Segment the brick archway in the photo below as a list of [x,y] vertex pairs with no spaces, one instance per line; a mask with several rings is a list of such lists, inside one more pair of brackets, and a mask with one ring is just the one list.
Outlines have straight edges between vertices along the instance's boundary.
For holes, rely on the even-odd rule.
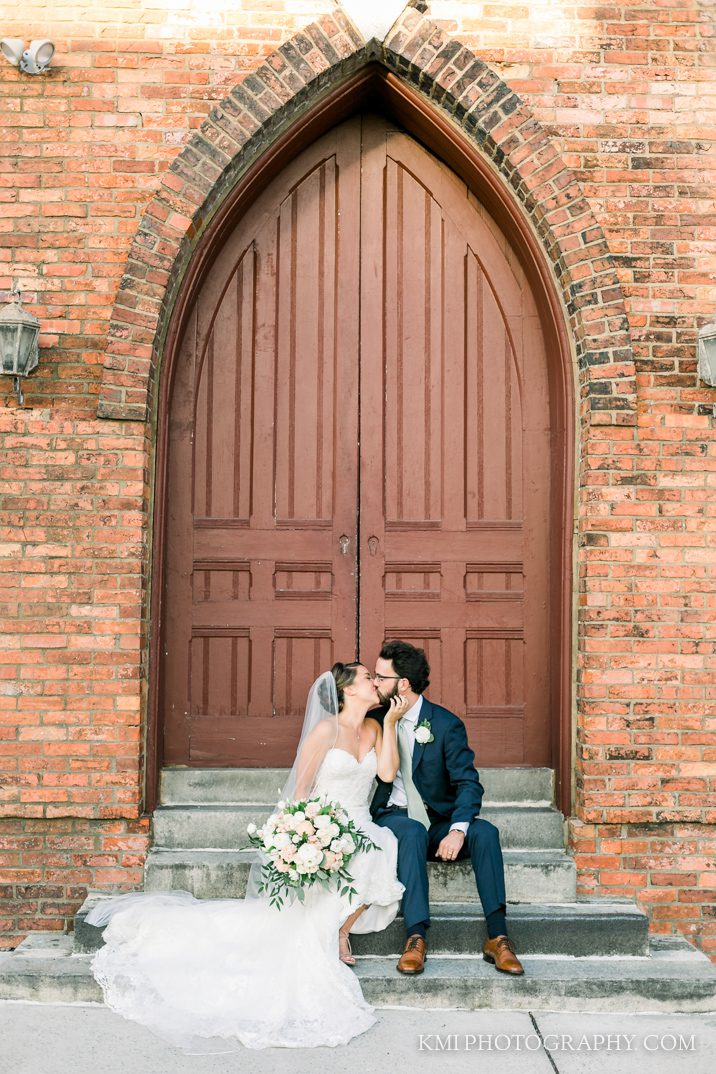
[[340,10],[319,20],[286,42],[216,108],[178,156],[142,218],[114,304],[98,406],[99,417],[146,421],[155,409],[157,375],[167,333],[185,271],[206,232],[236,184],[284,136],[293,123],[367,66],[378,65],[417,92],[446,124],[461,133],[466,145],[511,193],[534,236],[571,335],[583,419],[590,423],[632,425],[636,422],[635,373],[628,322],[619,280],[603,233],[573,172],[565,165],[555,145],[520,98],[468,48],[451,39],[414,9],[408,9],[391,29],[384,43],[365,42]]

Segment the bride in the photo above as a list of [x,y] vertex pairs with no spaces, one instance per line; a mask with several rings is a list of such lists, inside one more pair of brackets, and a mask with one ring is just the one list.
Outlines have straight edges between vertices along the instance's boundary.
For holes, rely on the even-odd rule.
[[350,898],[316,885],[308,889],[304,902],[292,901],[279,910],[260,892],[261,860],[251,867],[245,899],[198,900],[187,891],[132,893],[104,900],[87,915],[87,923],[105,927],[104,944],[93,959],[92,970],[103,991],[106,1004],[121,1016],[141,1023],[170,1043],[191,1054],[237,1050],[237,1042],[248,1048],[337,1046],[372,1027],[376,1019],[348,965],[354,964],[348,933],[382,931],[396,916],[404,889],[397,879],[397,841],[392,832],[373,823],[368,809],[376,776],[391,783],[399,766],[396,727],[408,704],[395,697],[382,726],[366,714],[380,703],[369,669],[357,663],[337,663],[311,686],[296,759],[282,794],[285,801],[319,797],[337,803],[377,847],[356,853],[348,865],[356,895]]

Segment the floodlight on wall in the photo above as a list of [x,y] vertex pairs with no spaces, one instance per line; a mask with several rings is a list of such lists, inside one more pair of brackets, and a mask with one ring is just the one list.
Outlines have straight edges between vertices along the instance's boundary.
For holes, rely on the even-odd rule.
[[20,39],[5,38],[0,41],[0,50],[9,62],[20,69],[24,73],[35,75],[43,73],[49,66],[55,51],[55,46],[51,41],[44,39],[37,39],[32,41],[27,49],[24,48],[24,42]]
[[0,374],[11,376],[18,404],[22,406],[24,402],[20,378],[26,376],[36,368],[39,360],[38,341],[40,322],[32,313],[23,309],[19,291],[14,288],[10,303],[0,311]]
[[701,327],[698,333],[698,377],[706,384],[711,387],[716,387],[716,319]]

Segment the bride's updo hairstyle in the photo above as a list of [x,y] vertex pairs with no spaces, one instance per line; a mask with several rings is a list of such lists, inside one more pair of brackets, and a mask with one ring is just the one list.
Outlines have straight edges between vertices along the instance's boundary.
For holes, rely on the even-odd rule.
[[[344,663],[336,662],[330,670],[335,682],[338,701],[338,711],[342,711],[344,704],[344,691],[345,687],[350,685],[354,682],[357,669],[363,665],[359,662]],[[329,692],[322,683],[319,687],[319,697],[324,707],[327,711],[331,711],[331,700],[328,695]]]

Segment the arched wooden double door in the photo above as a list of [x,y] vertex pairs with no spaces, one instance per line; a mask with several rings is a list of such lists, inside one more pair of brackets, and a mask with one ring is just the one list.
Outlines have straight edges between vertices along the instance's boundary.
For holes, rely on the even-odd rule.
[[339,125],[286,167],[245,214],[218,255],[196,296],[176,361],[169,416],[163,633],[160,697],[166,764],[268,766],[286,764],[293,755],[308,685],[336,659],[374,661],[384,637],[401,637],[426,648],[432,668],[429,695],[464,716],[479,764],[550,764],[550,410],[545,344],[536,302],[515,254],[472,193],[453,173],[405,133],[376,116],[362,116]]

